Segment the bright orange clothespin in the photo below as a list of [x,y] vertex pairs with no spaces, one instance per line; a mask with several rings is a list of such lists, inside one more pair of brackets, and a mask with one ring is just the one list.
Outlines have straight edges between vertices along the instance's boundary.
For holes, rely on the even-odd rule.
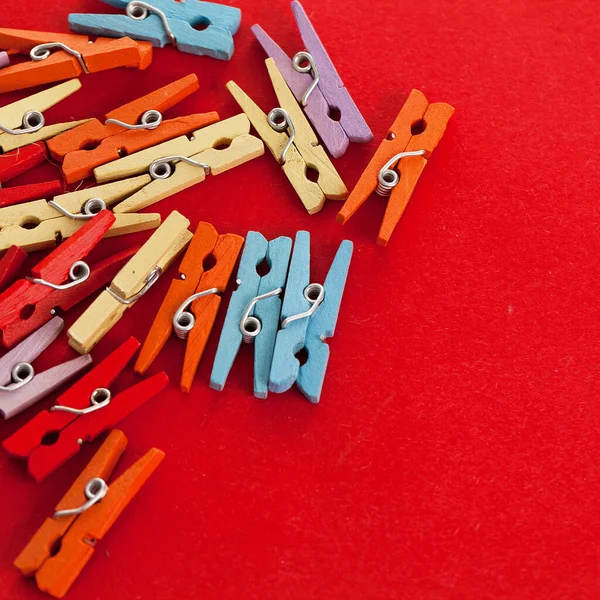
[[337,216],[338,223],[344,224],[371,195],[375,190],[380,196],[390,197],[376,243],[386,246],[411,197],[420,176],[431,154],[441,139],[455,109],[447,103],[429,103],[423,93],[414,89],[384,139]]
[[[173,331],[180,339],[187,339],[187,344],[181,380],[181,391],[189,392],[218,313],[221,301],[221,295],[225,291],[244,241],[243,237],[233,234],[219,235],[210,223],[200,222],[193,238],[179,268],[179,279],[174,279],[158,312],[135,365],[135,371],[139,374],[144,374],[160,353]],[[212,258],[212,266],[207,266],[207,262]]]
[[[155,448],[151,449],[112,483],[106,484],[127,446],[127,438],[121,431],[113,430],[89,463],[57,506],[54,517],[46,520],[17,558],[14,564],[24,576],[35,576],[38,588],[56,598],[64,597],[93,554],[96,546],[161,462],[165,456],[164,452]],[[54,554],[56,546],[60,550]]]
[[140,42],[125,38],[116,39],[98,38],[92,43],[86,35],[62,34],[0,28],[0,48],[10,50],[12,54],[30,55],[31,61],[11,65],[0,71],[0,92],[8,92],[78,77],[83,73],[93,73],[119,67],[129,67],[145,69],[150,65],[152,58],[152,44],[148,42]]

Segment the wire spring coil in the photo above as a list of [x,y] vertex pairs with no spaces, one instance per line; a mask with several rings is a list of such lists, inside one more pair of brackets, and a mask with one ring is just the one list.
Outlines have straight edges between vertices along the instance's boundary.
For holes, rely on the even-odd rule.
[[0,130],[11,135],[21,135],[34,133],[42,129],[45,124],[45,118],[41,112],[34,110],[29,110],[23,116],[21,129],[11,129],[0,124]]
[[186,310],[193,302],[203,297],[213,294],[219,294],[219,288],[212,288],[197,293],[187,298],[177,310],[173,318],[173,328],[176,335],[179,339],[186,340],[194,327],[196,320],[194,314],[190,311]]
[[383,197],[389,196],[394,188],[399,184],[400,177],[396,170],[392,166],[399,162],[403,157],[418,156],[424,156],[427,152],[424,150],[401,152],[392,157],[381,169],[378,176],[378,182],[376,190],[377,194]]
[[63,215],[75,220],[89,220],[107,208],[106,203],[101,198],[91,198],[84,203],[80,214],[74,214],[69,211],[53,200],[49,201],[48,204],[57,210]]
[[242,334],[242,339],[244,343],[249,344],[253,343],[254,339],[260,334],[262,327],[261,321],[256,316],[250,316],[250,314],[257,303],[275,296],[279,296],[283,291],[283,288],[278,288],[270,292],[257,296],[253,298],[244,312],[240,321],[240,330]]

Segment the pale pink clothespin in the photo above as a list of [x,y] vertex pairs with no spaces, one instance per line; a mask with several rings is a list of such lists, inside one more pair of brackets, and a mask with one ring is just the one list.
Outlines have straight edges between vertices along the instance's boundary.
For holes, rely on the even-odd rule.
[[81,356],[37,374],[31,364],[60,334],[64,326],[64,322],[60,317],[56,317],[32,334],[17,346],[5,354],[0,360],[0,414],[4,419],[8,419],[25,410],[52,392],[79,373],[92,363],[92,358],[89,354]]

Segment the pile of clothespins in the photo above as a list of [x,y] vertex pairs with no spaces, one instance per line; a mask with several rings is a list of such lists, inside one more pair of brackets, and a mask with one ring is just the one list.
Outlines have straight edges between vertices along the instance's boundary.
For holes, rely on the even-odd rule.
[[[125,11],[126,15],[69,15],[72,30],[99,37],[91,44],[87,37],[0,28],[0,93],[53,83],[50,88],[0,108],[0,184],[51,160],[59,163],[67,185],[94,177],[97,185],[65,193],[60,181],[0,188],[0,324],[0,343],[8,350],[0,360],[0,414],[7,419],[29,408],[46,396],[74,381],[50,409],[41,411],[1,444],[8,454],[27,461],[28,471],[37,482],[54,472],[85,445],[112,429],[125,417],[168,386],[168,376],[161,372],[115,394],[116,380],[142,346],[133,370],[143,376],[172,334],[187,342],[180,389],[189,392],[219,311],[220,304],[239,258],[236,289],[231,296],[210,378],[210,387],[222,391],[242,342],[255,344],[254,396],[287,391],[295,384],[312,403],[319,403],[329,355],[327,341],[334,333],[353,250],[351,241],[342,242],[323,284],[310,282],[310,233],[268,240],[257,232],[219,235],[211,223],[200,223],[192,234],[189,219],[175,210],[162,222],[159,214],[138,212],[170,196],[263,155],[266,144],[310,215],[319,212],[327,199],[345,200],[337,221],[346,222],[373,192],[390,197],[377,242],[386,245],[454,111],[445,103],[430,104],[422,93],[414,89],[351,194],[330,159],[342,156],[351,142],[368,143],[374,136],[342,82],[299,1],[291,3],[305,50],[290,59],[259,25],[251,29],[269,57],[265,62],[279,105],[267,114],[234,82],[226,85],[243,112],[222,121],[216,112],[165,119],[163,114],[199,88],[196,75],[188,76],[111,111],[103,118],[47,125],[43,112],[82,88],[78,76],[119,67],[148,68],[154,48],[170,44],[184,52],[230,60],[241,19],[240,9],[204,2],[102,0]],[[24,575],[35,576],[40,589],[62,598],[92,555],[94,547],[163,458],[163,452],[153,448],[110,486],[106,482],[128,441],[115,429],[14,564]],[[183,253],[178,270],[143,345],[131,337],[95,367],[90,352],[127,311],[144,302],[142,297]],[[31,363],[61,334],[65,322],[58,316],[82,301],[90,304],[67,332],[69,343],[81,356],[37,374]],[[89,265],[85,259],[102,238],[123,235],[155,229],[141,247],[132,247]],[[52,248],[28,274],[21,273],[27,253]],[[29,55],[30,60],[9,65],[15,54]],[[266,260],[270,271],[261,277],[257,267]],[[297,356],[302,350],[309,356],[302,365]]]

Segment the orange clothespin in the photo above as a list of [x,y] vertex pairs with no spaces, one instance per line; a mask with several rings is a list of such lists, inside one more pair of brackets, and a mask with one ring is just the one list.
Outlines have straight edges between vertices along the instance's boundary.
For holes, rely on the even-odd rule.
[[8,92],[78,77],[83,73],[93,73],[119,67],[129,67],[145,69],[150,65],[152,58],[152,44],[148,42],[140,42],[125,38],[115,39],[99,38],[92,42],[86,35],[62,34],[0,28],[0,48],[11,50],[10,54],[24,54],[30,56],[31,61],[12,65],[0,70],[0,92]]
[[[155,319],[135,365],[135,371],[139,374],[144,374],[160,353],[173,331],[182,339],[187,339],[187,344],[181,380],[181,391],[189,392],[202,356],[214,324],[221,302],[221,294],[225,291],[244,241],[243,237],[233,234],[219,235],[210,223],[200,222],[179,269],[180,277],[173,281]],[[207,261],[212,259],[212,266],[207,268]]]
[[338,223],[344,224],[370,196],[375,190],[380,196],[390,197],[377,240],[377,244],[386,246],[410,199],[420,176],[431,154],[438,144],[454,111],[453,107],[445,103],[429,103],[423,93],[413,89],[395,121],[337,216]]
[[62,163],[62,170],[68,183],[73,183],[91,176],[94,168],[180,136],[191,134],[195,131],[220,120],[218,113],[212,112],[187,116],[163,121],[162,112],[167,111],[199,89],[198,79],[195,74],[191,74],[107,113],[105,123],[93,119],[50,140],[48,146],[52,157]]
[[[16,567],[24,576],[35,576],[38,588],[56,598],[64,597],[93,554],[96,546],[161,462],[166,454],[154,447],[108,486],[106,482],[114,470],[127,445],[127,438],[121,431],[113,430],[89,463],[57,506],[54,517],[46,520],[14,562]],[[60,549],[55,555],[53,551],[58,545]]]

